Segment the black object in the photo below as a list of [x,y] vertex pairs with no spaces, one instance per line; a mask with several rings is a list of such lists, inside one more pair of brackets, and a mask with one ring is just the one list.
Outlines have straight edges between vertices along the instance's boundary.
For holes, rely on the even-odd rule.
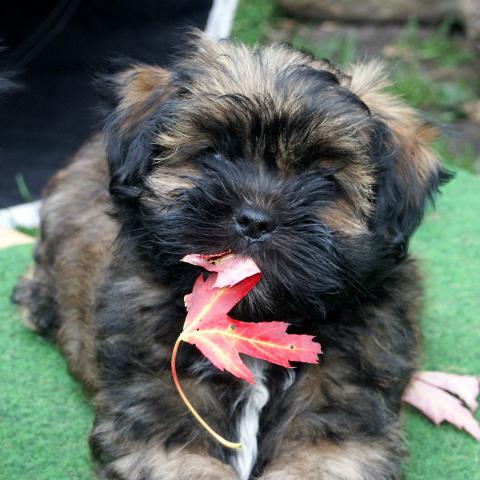
[[237,231],[243,236],[249,239],[258,241],[263,239],[268,236],[268,234],[275,230],[276,225],[272,215],[264,209],[262,209],[248,205],[243,205],[237,212],[235,219]]
[[56,0],[20,0],[15,2],[5,1],[0,7],[0,37],[6,49],[2,52],[1,69],[15,70],[20,88],[2,97],[0,111],[0,208],[38,198],[46,181],[99,126],[95,112],[98,96],[93,87],[92,78],[96,72],[105,70],[112,59],[125,58],[151,63],[166,64],[172,51],[182,40],[185,30],[190,27],[204,28],[212,0]]

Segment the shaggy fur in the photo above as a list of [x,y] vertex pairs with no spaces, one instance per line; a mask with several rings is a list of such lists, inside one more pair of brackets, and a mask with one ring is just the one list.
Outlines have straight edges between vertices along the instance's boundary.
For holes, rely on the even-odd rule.
[[[66,355],[71,372],[94,394],[96,417],[90,440],[101,478],[137,480],[237,479],[234,466],[251,464],[250,475],[241,472],[242,478],[269,480],[394,480],[402,478],[401,395],[416,365],[418,349],[417,319],[421,289],[416,265],[408,253],[408,240],[422,218],[425,203],[447,177],[428,145],[435,135],[410,108],[384,90],[387,84],[380,64],[352,65],[344,74],[330,64],[282,46],[250,49],[240,45],[197,38],[191,52],[177,61],[169,71],[141,64],[107,80],[111,110],[102,136],[95,137],[49,184],[43,205],[41,233],[32,277],[21,280],[13,297],[28,310],[28,322],[35,330],[56,340]],[[187,253],[214,253],[227,250],[252,257],[265,275],[259,285],[234,309],[233,316],[246,321],[282,320],[292,324],[291,332],[315,334],[323,349],[319,365],[298,365],[294,374],[274,365],[263,366],[259,400],[252,400],[244,383],[212,367],[191,345],[182,345],[177,366],[186,394],[209,424],[228,439],[237,440],[241,423],[257,434],[250,458],[241,459],[212,440],[189,414],[174,388],[169,369],[171,350],[185,318],[183,299],[201,270],[178,261]],[[255,240],[239,233],[237,213],[246,205],[268,216],[274,230]],[[258,418],[257,427],[242,416],[249,408]]]

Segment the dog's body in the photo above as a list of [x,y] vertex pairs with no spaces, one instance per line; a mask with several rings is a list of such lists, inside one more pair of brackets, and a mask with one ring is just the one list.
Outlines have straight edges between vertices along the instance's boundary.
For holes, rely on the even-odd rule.
[[[420,221],[425,201],[445,176],[427,145],[432,136],[413,111],[384,92],[379,66],[354,66],[347,76],[330,65],[279,46],[253,51],[225,42],[215,44],[199,38],[200,47],[170,71],[139,65],[112,80],[114,109],[107,121],[105,135],[94,138],[49,184],[43,206],[41,234],[33,277],[21,280],[14,298],[25,307],[32,328],[57,340],[73,372],[95,396],[96,419],[90,442],[103,478],[165,480],[181,479],[352,480],[400,479],[403,449],[400,427],[400,397],[416,365],[418,338],[416,326],[420,292],[416,263],[407,254],[408,239]],[[169,368],[172,347],[185,318],[183,295],[190,291],[199,269],[179,262],[187,253],[214,253],[228,250],[253,257],[265,275],[262,281],[236,309],[233,316],[246,321],[281,319],[292,324],[292,332],[314,334],[324,350],[318,366],[299,365],[292,371],[251,359],[257,382],[253,387],[213,368],[192,346],[183,345],[177,361],[182,385],[193,404],[212,427],[226,437],[244,443],[242,452],[228,451],[211,439],[187,412],[174,387]]]

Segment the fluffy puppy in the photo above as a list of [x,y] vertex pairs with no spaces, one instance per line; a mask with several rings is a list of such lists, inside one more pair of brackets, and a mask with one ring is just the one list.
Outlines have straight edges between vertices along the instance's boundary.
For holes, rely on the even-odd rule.
[[[90,442],[102,478],[137,480],[249,480],[392,480],[402,478],[401,395],[416,365],[418,349],[417,318],[421,289],[416,265],[408,253],[408,240],[421,220],[426,202],[447,177],[428,145],[435,136],[412,109],[384,90],[386,83],[381,67],[376,63],[352,65],[344,74],[330,64],[280,45],[252,49],[230,42],[215,43],[199,37],[170,70],[138,64],[107,81],[112,106],[103,134],[96,137],[48,184],[42,210],[41,237],[36,250],[33,277],[22,279],[13,297],[26,308],[29,326],[55,339],[67,358],[70,370],[94,395],[96,417]],[[247,321],[283,320],[292,324],[290,332],[315,334],[323,349],[319,365],[299,365],[292,371],[258,361],[250,361],[258,380],[254,387],[214,368],[194,347],[182,345],[177,367],[186,393],[208,423],[225,437],[245,443],[240,453],[222,448],[196,423],[181,401],[171,379],[169,364],[173,343],[181,331],[185,315],[183,299],[201,270],[179,261],[187,253],[214,253],[227,250],[252,257],[264,274],[262,281],[235,309],[232,316]]]

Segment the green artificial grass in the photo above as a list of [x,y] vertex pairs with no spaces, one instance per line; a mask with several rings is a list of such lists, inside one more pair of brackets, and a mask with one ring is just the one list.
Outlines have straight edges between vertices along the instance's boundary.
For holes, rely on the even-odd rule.
[[16,307],[10,303],[10,293],[20,274],[24,272],[31,262],[32,247],[27,245],[0,250],[0,480],[85,480],[94,478],[90,464],[87,440],[93,419],[93,412],[82,392],[80,385],[68,375],[65,362],[55,346],[24,328]]
[[[415,235],[411,246],[414,253],[421,259],[424,274],[425,296],[424,309],[421,321],[424,340],[423,368],[463,374],[480,374],[480,207],[480,177],[459,171],[454,180],[443,188],[443,193],[438,200],[436,209],[428,213],[424,223]],[[480,480],[480,443],[448,425],[437,428],[417,412],[408,411],[406,428],[410,457],[406,470],[408,480]]]
[[[25,329],[21,323],[19,314],[9,300],[10,292],[18,277],[31,263],[31,246],[21,246],[0,251],[0,480],[87,480],[93,477],[87,446],[88,433],[92,423],[92,411],[79,386],[67,373],[64,360],[53,345]],[[438,200],[436,210],[428,213],[425,221],[412,242],[412,250],[421,258],[425,277],[426,294],[422,325],[425,338],[423,367],[457,373],[480,373],[480,361],[478,349],[480,342],[479,316],[480,308],[480,178],[461,171],[454,180],[444,188],[444,193]],[[411,456],[406,466],[407,480],[480,480],[480,445],[465,434],[448,425],[437,428],[417,412],[409,409],[407,413],[406,436]]]

